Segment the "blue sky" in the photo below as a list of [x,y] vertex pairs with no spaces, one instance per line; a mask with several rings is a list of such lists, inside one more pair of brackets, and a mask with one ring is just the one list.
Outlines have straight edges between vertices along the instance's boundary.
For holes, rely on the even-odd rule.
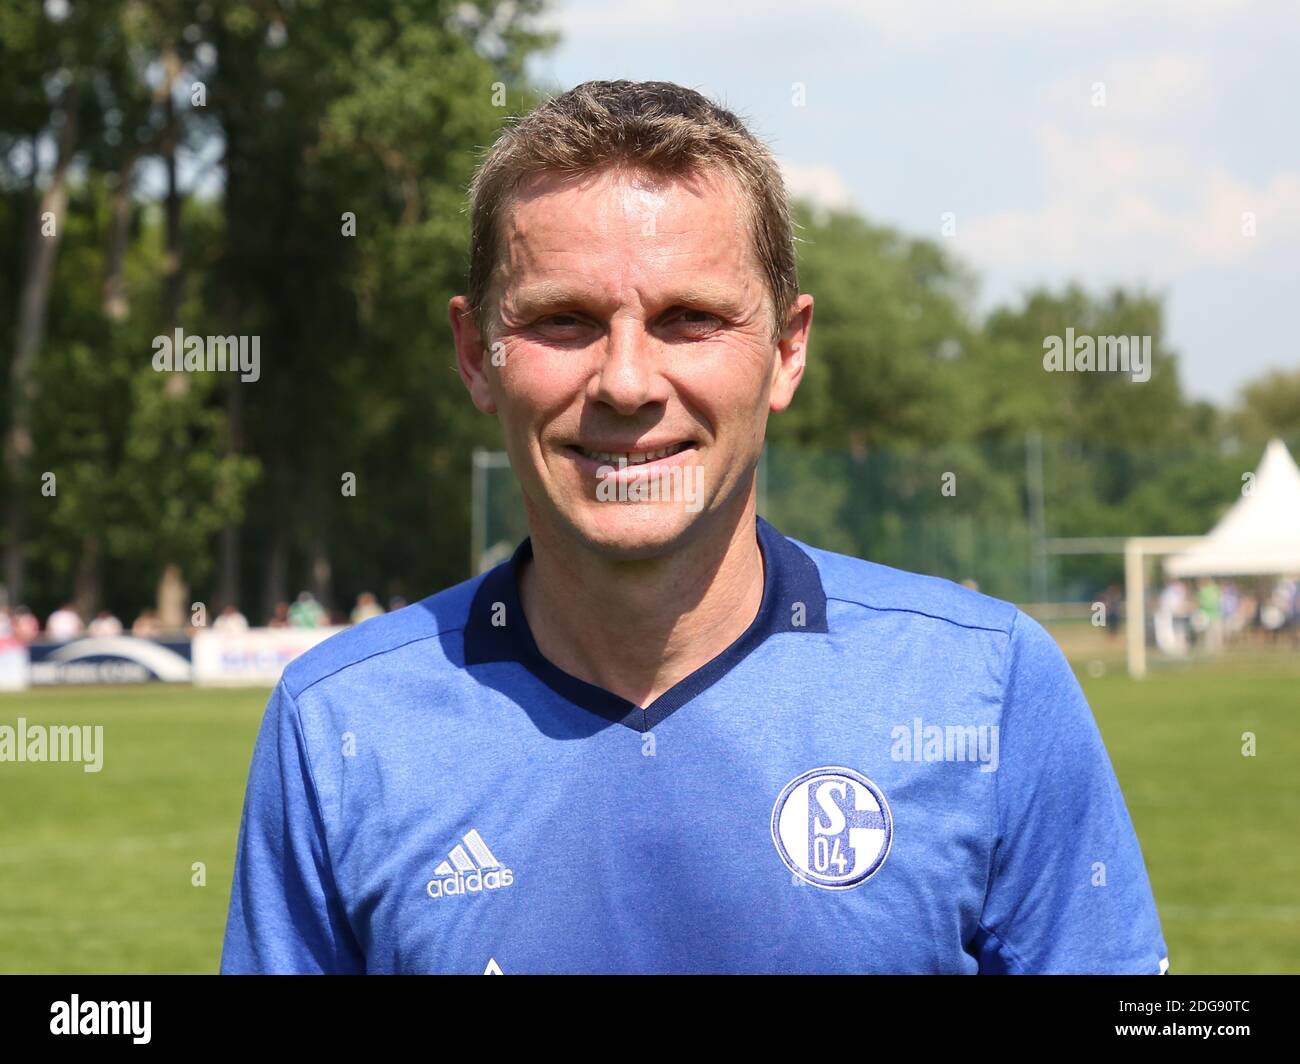
[[[542,83],[562,89],[593,78],[661,79],[695,87],[744,116],[779,156],[792,191],[855,208],[879,222],[946,242],[981,278],[980,308],[1011,301],[1031,285],[1079,280],[1095,290],[1121,283],[1165,296],[1167,338],[1179,355],[1188,393],[1225,404],[1245,382],[1270,368],[1300,368],[1300,347],[1293,315],[1300,298],[1300,7],[1294,0],[1123,0],[982,0],[975,2],[840,0],[568,0],[554,6],[546,21],[563,35],[559,47],[530,68]],[[956,214],[956,235],[940,233],[944,212]],[[1243,235],[1244,213],[1253,213],[1255,236]],[[795,106],[796,84],[803,86],[804,106]]]

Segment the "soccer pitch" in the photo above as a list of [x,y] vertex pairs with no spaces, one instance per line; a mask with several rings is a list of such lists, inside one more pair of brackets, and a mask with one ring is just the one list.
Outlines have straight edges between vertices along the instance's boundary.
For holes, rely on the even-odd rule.
[[[42,689],[0,697],[0,723],[103,725],[104,770],[90,774],[77,764],[0,763],[0,973],[212,973],[218,967],[243,791],[254,738],[269,691],[158,687]],[[1117,672],[1082,678],[1123,787],[1150,870],[1175,973],[1300,972],[1300,785],[1300,663],[1291,657],[1159,671],[1138,685]],[[1256,735],[1257,756],[1242,757],[1242,732]],[[200,863],[206,885],[196,885]]]

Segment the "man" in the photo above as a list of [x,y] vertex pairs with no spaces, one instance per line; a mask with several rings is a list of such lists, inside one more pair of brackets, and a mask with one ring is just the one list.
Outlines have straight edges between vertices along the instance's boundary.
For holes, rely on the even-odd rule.
[[944,582],[813,549],[755,518],[755,477],[768,415],[790,404],[803,373],[814,300],[799,293],[786,196],[771,156],[730,113],[673,84],[590,82],[550,102],[503,132],[473,183],[470,289],[449,306],[460,372],[477,407],[500,420],[532,533],[509,560],[477,578],[338,636],[291,663],[270,702],[252,762],[223,959],[224,972],[1162,972],[1166,953],[1140,850],[1098,732],[1072,673],[1045,630],[1010,605]]
[[300,594],[295,602],[288,612],[288,623],[290,627],[301,628],[316,628],[327,624],[324,608],[316,599],[310,591],[304,590]]
[[379,604],[375,595],[371,592],[365,591],[358,595],[353,609],[350,616],[350,620],[353,625],[359,624],[365,621],[384,614],[384,609]]
[[45,634],[48,639],[59,641],[69,641],[80,637],[84,630],[84,625],[81,617],[72,603],[68,603],[53,611],[47,619]]
[[87,626],[86,633],[92,637],[113,637],[120,636],[123,631],[123,626],[120,620],[108,610],[100,610]]
[[229,634],[241,634],[249,631],[249,625],[247,619],[234,603],[227,603],[213,623],[213,630]]

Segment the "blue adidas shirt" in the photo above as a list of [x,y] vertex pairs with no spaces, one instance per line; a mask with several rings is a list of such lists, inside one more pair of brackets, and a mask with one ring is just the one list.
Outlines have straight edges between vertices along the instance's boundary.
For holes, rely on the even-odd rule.
[[270,700],[256,744],[242,817],[222,972],[522,973],[537,972],[1162,973],[1167,953],[1138,842],[1096,725],[1071,670],[1045,629],[1012,606],[950,583],[811,548],[757,521],[766,585],[753,625],[727,651],[643,708],[562,672],[539,654],[520,605],[515,574],[531,543],[489,573],[335,636],[290,664]]

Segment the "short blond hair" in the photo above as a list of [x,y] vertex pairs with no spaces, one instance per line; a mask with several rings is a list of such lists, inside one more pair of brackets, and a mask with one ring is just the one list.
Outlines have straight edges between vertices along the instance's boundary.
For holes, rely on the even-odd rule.
[[477,168],[470,189],[471,239],[468,303],[481,335],[490,336],[489,299],[493,274],[500,260],[500,221],[521,181],[544,172],[577,177],[617,165],[667,178],[723,172],[737,182],[755,250],[773,302],[773,343],[779,338],[799,291],[793,228],[785,187],[778,167],[769,149],[749,132],[739,118],[695,91],[667,82],[619,81],[588,81],[509,122]]

